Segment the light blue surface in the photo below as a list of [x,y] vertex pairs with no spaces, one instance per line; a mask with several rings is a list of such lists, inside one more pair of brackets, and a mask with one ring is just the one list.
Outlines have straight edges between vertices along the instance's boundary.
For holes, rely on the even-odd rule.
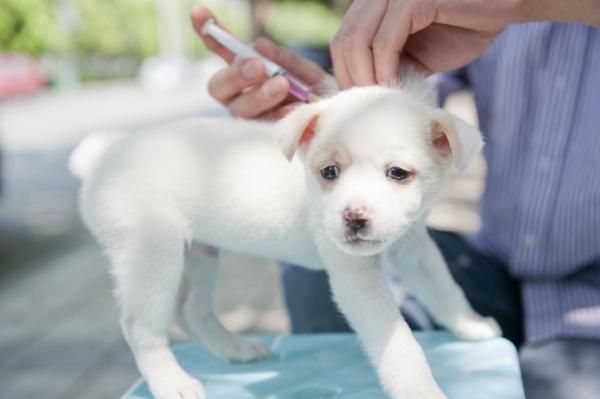
[[[373,370],[364,355],[354,334],[319,334],[280,337],[261,337],[260,340],[272,347],[276,355],[263,361],[249,364],[230,364],[214,356],[201,346],[195,343],[174,346],[175,354],[181,364],[189,373],[203,382],[208,399],[385,399]],[[502,339],[470,342],[457,340],[449,333],[436,332],[432,333],[415,333],[416,337],[424,349],[436,379],[449,399],[525,399],[522,386],[516,350],[509,341]],[[139,381],[124,395],[122,399],[152,399],[146,383]]]

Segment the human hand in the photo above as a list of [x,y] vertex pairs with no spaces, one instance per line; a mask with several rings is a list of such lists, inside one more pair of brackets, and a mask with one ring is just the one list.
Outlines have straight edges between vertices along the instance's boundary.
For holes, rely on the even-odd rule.
[[344,17],[342,24],[333,41],[331,50],[335,75],[341,87],[345,88],[355,85],[366,85],[392,82],[397,76],[401,55],[426,73],[432,73],[453,69],[464,65],[476,58],[488,47],[507,24],[522,20],[529,11],[527,0],[391,0],[383,1],[355,0]]
[[[211,38],[201,33],[202,25],[211,17],[220,25],[210,10],[198,5],[193,7],[191,14],[192,23],[196,32],[208,47],[226,61],[229,65],[211,78],[209,82],[209,91],[212,96],[227,107],[232,115],[245,118],[279,119],[299,103],[288,95],[289,87],[288,80],[281,76],[267,77],[263,63],[259,60],[251,58],[235,59],[235,55]],[[278,64],[305,82],[317,93],[318,85],[326,78],[327,74],[319,65],[284,48],[280,48],[271,41],[265,38],[259,38],[254,46],[257,51]]]

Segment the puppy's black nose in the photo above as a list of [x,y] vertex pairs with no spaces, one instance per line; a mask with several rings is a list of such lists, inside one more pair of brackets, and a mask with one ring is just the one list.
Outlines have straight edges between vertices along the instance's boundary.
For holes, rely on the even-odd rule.
[[346,208],[344,212],[344,218],[346,225],[351,231],[355,233],[362,229],[364,229],[367,224],[369,219],[365,210],[363,209],[358,209]]
[[353,232],[356,232],[363,228],[366,224],[367,220],[365,219],[353,219],[349,221],[349,226]]

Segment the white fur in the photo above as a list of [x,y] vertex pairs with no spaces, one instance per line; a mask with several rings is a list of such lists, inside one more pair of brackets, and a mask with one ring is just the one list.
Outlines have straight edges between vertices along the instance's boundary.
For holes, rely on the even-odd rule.
[[[426,233],[424,220],[453,162],[463,168],[481,145],[480,133],[443,111],[434,109],[415,88],[423,86],[418,82],[400,89],[376,87],[354,88],[317,103],[301,106],[277,124],[226,118],[190,120],[131,135],[95,136],[84,141],[75,151],[71,163],[74,173],[82,177],[81,206],[84,221],[102,244],[111,262],[121,314],[122,328],[140,369],[156,398],[205,398],[201,384],[181,369],[169,349],[166,331],[176,313],[185,328],[218,355],[236,361],[249,361],[270,355],[267,348],[225,330],[213,312],[212,292],[219,248],[329,270],[335,300],[355,329],[388,394],[393,398],[444,398],[432,377],[423,353],[399,313],[384,280],[384,269],[401,277],[438,320],[463,337],[482,338],[498,335],[496,323],[476,315],[451,277],[435,245]],[[369,217],[368,229],[351,237],[343,217],[345,209],[363,208]],[[435,120],[442,126],[450,144],[448,151],[432,146],[431,123]],[[399,182],[386,178],[386,169],[392,164],[415,172],[407,181]],[[319,170],[332,162],[340,166],[341,174],[333,183],[322,180]],[[304,126],[318,114],[316,137],[307,143],[299,143]]]

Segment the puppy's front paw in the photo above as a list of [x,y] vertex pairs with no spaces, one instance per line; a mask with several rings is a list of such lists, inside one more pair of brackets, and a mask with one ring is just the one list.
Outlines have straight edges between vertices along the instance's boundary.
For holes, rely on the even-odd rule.
[[161,377],[149,382],[150,390],[156,399],[207,399],[203,387],[199,381],[183,373],[177,373],[170,375],[161,375]]
[[501,336],[502,332],[496,321],[490,317],[479,317],[475,318],[462,319],[457,322],[453,332],[460,338],[471,340],[475,340],[488,339]]
[[271,352],[269,348],[261,343],[247,339],[243,337],[232,334],[228,339],[225,339],[215,345],[210,345],[213,352],[219,356],[232,362],[253,362],[270,356]]
[[[407,387],[406,382],[400,383],[395,386],[391,385],[385,386],[387,393],[391,399],[448,399],[436,383],[432,379],[431,382],[423,384],[415,383],[418,379],[411,379],[411,383]],[[382,381],[382,383],[386,383]]]

